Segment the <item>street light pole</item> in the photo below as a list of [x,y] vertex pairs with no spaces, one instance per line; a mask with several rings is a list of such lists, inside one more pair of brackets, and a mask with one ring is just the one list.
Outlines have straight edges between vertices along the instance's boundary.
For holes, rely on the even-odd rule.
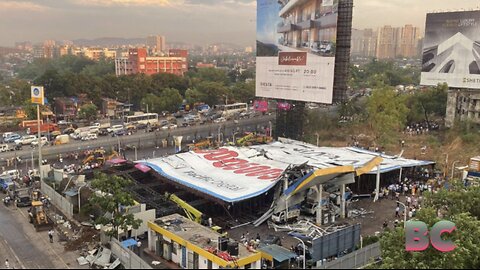
[[404,208],[404,229],[406,225],[407,215],[407,209],[406,205],[399,201],[396,201],[397,203],[402,205]]
[[132,146],[134,147],[135,155],[135,161],[138,160],[137,153],[137,147],[136,146]]
[[316,145],[318,148],[319,144],[319,133],[315,133],[316,137]]
[[454,161],[452,165],[452,169],[451,180],[453,180],[454,175],[455,163],[459,162],[461,161],[456,160],[458,161]]
[[303,269],[306,269],[306,249],[304,241],[299,238],[295,237],[292,237],[295,239],[301,242],[303,246]]

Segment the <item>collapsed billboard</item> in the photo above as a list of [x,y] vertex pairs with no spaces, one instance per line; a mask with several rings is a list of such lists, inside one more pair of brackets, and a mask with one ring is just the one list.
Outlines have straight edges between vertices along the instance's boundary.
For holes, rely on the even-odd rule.
[[269,160],[253,149],[245,148],[224,147],[219,149],[209,150],[200,150],[182,153],[166,157],[143,161],[141,163],[152,168],[165,178],[227,202],[233,202],[240,201],[255,197],[271,189],[278,181],[289,164]]
[[333,92],[338,12],[338,0],[257,0],[257,28],[256,95],[262,97],[332,104]]
[[422,64],[421,85],[427,85],[434,86],[440,83],[446,83],[451,87],[480,89],[480,11],[462,11],[460,12],[432,13],[427,15],[426,24],[426,30],[423,49]]

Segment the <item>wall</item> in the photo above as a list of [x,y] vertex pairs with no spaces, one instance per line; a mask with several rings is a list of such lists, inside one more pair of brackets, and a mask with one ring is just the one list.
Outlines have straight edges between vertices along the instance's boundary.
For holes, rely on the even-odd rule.
[[153,269],[149,264],[139,257],[132,251],[121,246],[120,242],[114,238],[112,238],[110,242],[112,252],[115,256],[115,257],[119,258],[123,266],[127,269]]
[[380,245],[378,242],[371,245],[365,247],[356,251],[339,258],[338,259],[327,263],[319,267],[315,267],[314,269],[357,269],[373,262],[375,259],[380,257],[381,254]]
[[50,202],[61,211],[63,215],[65,215],[68,219],[72,219],[73,217],[73,205],[69,202],[67,198],[63,197],[61,194],[57,193],[54,189],[44,182],[42,182],[41,187],[42,194],[46,195],[50,198]]

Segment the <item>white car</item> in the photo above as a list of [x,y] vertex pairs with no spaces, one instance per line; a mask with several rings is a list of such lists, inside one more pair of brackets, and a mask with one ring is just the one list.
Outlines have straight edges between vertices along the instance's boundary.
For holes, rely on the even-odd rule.
[[15,144],[20,145],[18,144],[26,145],[30,144],[36,140],[38,140],[38,138],[36,136],[32,135],[26,135],[28,136],[23,136],[21,139],[15,140]]
[[0,152],[5,152],[10,151],[9,145],[7,144],[1,144],[0,147]]
[[[46,145],[48,145],[48,139],[45,137],[41,137],[41,139],[42,147]],[[38,140],[34,140],[36,141],[31,142],[31,146],[33,147],[37,147],[38,145]]]
[[87,134],[86,136],[82,137],[82,141],[87,141],[94,140],[98,139],[98,138],[97,134],[93,133],[89,133],[91,134]]
[[174,124],[170,124],[168,125],[164,126],[163,125],[162,130],[172,129],[176,129],[178,126]]
[[225,119],[227,118],[221,117],[219,118],[215,120],[214,119],[214,123],[219,123],[228,121]]
[[107,128],[107,131],[110,133],[117,131],[122,130],[124,129],[123,125],[115,125],[109,128]]

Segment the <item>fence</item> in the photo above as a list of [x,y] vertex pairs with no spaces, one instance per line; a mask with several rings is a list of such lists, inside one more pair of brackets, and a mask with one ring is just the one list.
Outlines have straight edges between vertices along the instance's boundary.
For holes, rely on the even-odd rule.
[[41,189],[42,193],[50,198],[50,202],[65,215],[68,219],[72,219],[73,217],[73,211],[74,207],[72,203],[70,203],[67,199],[57,192],[45,182],[42,182],[41,187]]
[[113,238],[110,241],[111,248],[112,254],[114,254],[116,258],[119,258],[122,264],[125,268],[126,269],[153,269],[150,265],[133,252],[132,250],[124,248],[117,239]]
[[363,267],[372,262],[381,255],[380,244],[378,242],[373,244],[346,255],[335,260],[327,263],[319,267],[315,267],[315,269],[357,269]]

